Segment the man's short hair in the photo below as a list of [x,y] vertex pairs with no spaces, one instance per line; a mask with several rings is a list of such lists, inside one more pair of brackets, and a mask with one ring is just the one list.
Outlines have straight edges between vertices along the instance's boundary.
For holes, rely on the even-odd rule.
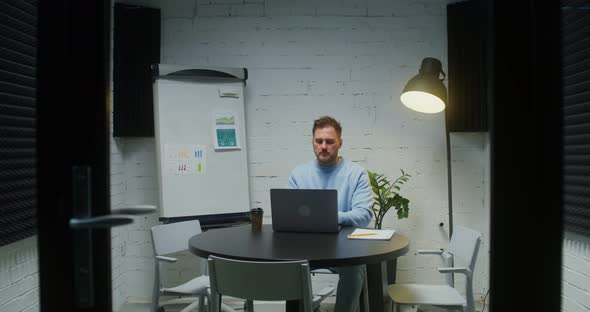
[[312,131],[312,135],[314,135],[316,129],[319,129],[332,126],[336,131],[338,135],[338,137],[342,137],[341,136],[342,129],[340,123],[335,119],[329,116],[322,116],[314,121],[314,123]]

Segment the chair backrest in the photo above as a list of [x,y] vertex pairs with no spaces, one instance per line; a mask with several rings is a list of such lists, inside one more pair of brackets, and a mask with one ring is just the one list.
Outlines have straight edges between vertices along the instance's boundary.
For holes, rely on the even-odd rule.
[[453,255],[455,259],[459,258],[464,261],[468,264],[471,271],[474,269],[481,238],[481,234],[473,230],[460,226],[455,226],[453,232],[448,249],[449,252]]
[[160,225],[155,226],[151,229],[154,252],[157,256],[183,251],[188,249],[188,242],[191,237],[202,232],[201,231],[200,222],[196,220],[187,221]]
[[455,226],[448,249],[449,253],[453,254],[453,260],[458,258],[467,263],[469,271],[466,277],[465,287],[466,305],[464,311],[470,312],[475,311],[475,306],[473,294],[473,272],[474,270],[478,252],[481,239],[481,234],[473,230],[460,226]]
[[312,311],[312,292],[309,265],[308,261],[288,261],[272,262],[242,261],[210,256],[208,261],[209,265],[209,272],[212,297],[219,295],[227,295],[243,299],[272,301],[285,300],[301,300],[305,311]]

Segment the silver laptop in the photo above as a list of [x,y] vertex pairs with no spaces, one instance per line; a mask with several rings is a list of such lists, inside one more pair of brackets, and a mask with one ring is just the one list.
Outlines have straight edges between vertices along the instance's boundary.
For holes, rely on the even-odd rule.
[[337,190],[303,189],[270,189],[271,205],[271,213],[273,230],[279,232],[317,232],[334,233],[339,231],[341,227],[338,223],[338,209]]

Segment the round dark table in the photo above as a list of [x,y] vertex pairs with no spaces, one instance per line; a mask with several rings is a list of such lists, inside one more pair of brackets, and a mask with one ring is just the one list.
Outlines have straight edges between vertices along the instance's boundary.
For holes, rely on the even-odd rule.
[[189,248],[191,252],[201,257],[206,258],[211,255],[240,260],[263,261],[298,260],[309,260],[311,268],[333,267],[366,264],[370,311],[386,311],[390,301],[387,292],[387,285],[395,282],[396,258],[405,254],[409,249],[409,241],[405,236],[395,233],[389,241],[377,240],[358,240],[348,239],[346,235],[354,231],[354,227],[345,227],[338,233],[300,233],[274,232],[271,225],[264,225],[260,233],[252,233],[250,225],[244,225],[210,230],[194,236],[189,241]]

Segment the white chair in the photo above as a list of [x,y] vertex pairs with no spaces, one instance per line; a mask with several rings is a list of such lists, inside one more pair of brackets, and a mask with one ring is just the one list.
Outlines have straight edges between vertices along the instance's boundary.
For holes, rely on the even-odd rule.
[[[332,293],[334,288],[329,287],[320,291],[320,295],[316,296],[312,295],[311,279],[308,261],[290,261],[268,262],[233,260],[214,256],[210,256],[208,260],[212,302],[211,301],[212,312],[219,312],[221,299],[225,295],[245,299],[251,302],[255,300],[271,301],[298,300],[302,303],[302,311],[311,312],[318,308],[322,300]],[[251,310],[253,305],[249,304]]]
[[[438,255],[442,258],[444,267],[438,268],[439,273],[448,274],[446,279],[447,285],[398,284],[389,285],[388,290],[390,296],[394,304],[394,311],[398,312],[403,311],[417,311],[418,306],[435,306],[450,309],[458,309],[467,312],[475,312],[472,284],[473,274],[481,238],[481,234],[466,227],[456,226],[453,232],[447,251],[437,250],[419,250],[418,254],[425,254]],[[458,290],[454,288],[452,277],[454,273],[460,273],[466,275],[465,294],[464,298]],[[458,259],[467,265],[466,267],[447,267],[454,262],[456,265]]]
[[[209,277],[205,275],[198,276],[183,284],[174,287],[166,288],[161,287],[160,274],[162,262],[169,263],[175,263],[177,259],[166,255],[177,252],[183,251],[188,249],[188,242],[191,237],[201,232],[200,224],[198,220],[188,221],[154,226],[151,230],[155,260],[155,276],[153,289],[152,306],[152,312],[160,311],[165,305],[188,304],[182,311],[188,311],[199,306],[199,311],[203,311],[205,297],[211,303],[209,289]],[[172,299],[164,302],[160,302],[160,295],[171,295],[178,296],[181,298]],[[202,258],[201,272],[205,272],[207,266]]]

